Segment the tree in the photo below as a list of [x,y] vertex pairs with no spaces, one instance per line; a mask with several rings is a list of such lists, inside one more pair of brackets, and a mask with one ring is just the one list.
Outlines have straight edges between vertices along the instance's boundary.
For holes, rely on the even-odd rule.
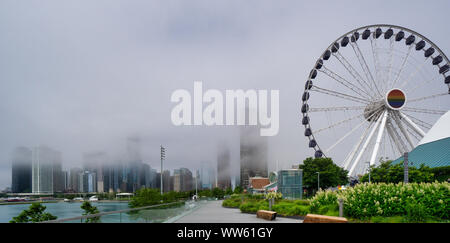
[[215,187],[212,191],[212,196],[220,199],[224,197],[224,191],[221,189],[217,187]]
[[342,168],[333,163],[332,158],[311,158],[311,157],[304,160],[302,165],[298,168],[303,170],[303,186],[309,191],[317,189],[318,179],[317,172],[320,172],[319,179],[319,184],[320,188],[325,188],[334,187],[339,185],[343,185],[348,183],[348,172]]
[[233,194],[233,191],[231,187],[228,187],[225,191],[225,195],[229,195]]
[[239,194],[243,192],[243,191],[242,187],[238,186],[236,186],[234,190],[234,194]]
[[[82,208],[85,212],[84,211],[83,215],[87,215],[98,214],[99,212],[99,211],[96,206],[92,206],[90,202],[86,201],[81,206],[81,210]],[[85,223],[95,223],[100,222],[100,217],[93,217],[91,218],[87,218],[85,221]]]
[[26,223],[30,222],[34,223],[35,222],[39,222],[58,219],[57,218],[57,217],[49,213],[44,213],[46,206],[43,205],[39,203],[32,203],[28,210],[27,208],[21,212],[17,217],[13,217],[13,219],[9,222],[12,223]]
[[[371,182],[375,182],[396,183],[403,182],[404,178],[404,168],[403,163],[392,165],[392,161],[382,161],[378,167],[370,166],[370,172]],[[409,166],[408,173],[409,182],[418,182],[416,183],[425,182],[433,182],[435,178],[432,169],[422,163],[419,168],[413,166]],[[360,179],[361,182],[368,182],[369,172]]]

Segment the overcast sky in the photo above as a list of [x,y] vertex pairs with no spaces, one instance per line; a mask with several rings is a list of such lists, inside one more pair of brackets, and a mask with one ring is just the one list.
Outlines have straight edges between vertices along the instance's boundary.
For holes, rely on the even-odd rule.
[[11,150],[17,146],[34,146],[43,144],[61,151],[63,155],[63,168],[81,165],[83,152],[103,150],[113,159],[124,155],[126,137],[133,135],[141,136],[144,161],[154,168],[159,168],[159,144],[167,146],[167,169],[184,167],[196,170],[204,160],[215,164],[217,144],[223,140],[229,143],[233,151],[233,164],[236,172],[238,157],[238,130],[234,127],[175,127],[170,121],[170,112],[174,105],[169,99],[175,89],[193,90],[193,81],[203,81],[203,89],[280,89],[280,124],[279,135],[269,138],[269,170],[274,169],[277,159],[281,167],[289,167],[302,161],[313,152],[308,146],[301,124],[300,99],[306,79],[316,60],[328,45],[338,37],[354,28],[370,24],[387,23],[408,27],[428,37],[446,53],[450,51],[448,20],[449,1],[299,1],[114,1],[31,1],[1,0],[0,5],[0,189],[11,185]]

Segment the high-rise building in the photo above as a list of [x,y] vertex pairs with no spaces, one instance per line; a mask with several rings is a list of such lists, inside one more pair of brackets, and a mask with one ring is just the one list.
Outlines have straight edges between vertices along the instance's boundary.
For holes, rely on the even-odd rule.
[[69,186],[68,191],[73,192],[79,192],[79,178],[82,171],[82,169],[78,168],[72,168],[70,169],[69,182]]
[[210,162],[202,162],[201,164],[200,173],[201,189],[211,189],[214,187],[215,183],[215,171]]
[[219,148],[218,156],[217,161],[217,186],[222,189],[230,188],[231,186],[231,175],[230,156],[230,152],[228,148],[222,145]]
[[99,193],[100,192],[106,192],[109,190],[105,190],[105,178],[104,174],[106,167],[107,157],[106,153],[99,151],[95,151],[86,153],[83,154],[84,166],[84,170],[90,171],[91,172],[96,173],[96,187]]
[[174,170],[173,182],[174,186],[173,185],[173,190],[178,192],[183,191],[188,191],[192,190],[193,186],[193,180],[192,173],[189,169],[185,168],[182,168]]
[[63,191],[62,186],[63,185],[61,159],[61,153],[45,146],[39,146],[32,149],[32,192],[40,194],[51,194],[56,191]]
[[13,150],[12,157],[12,180],[11,189],[13,193],[24,193],[28,192],[28,193],[32,191],[32,154],[31,150],[25,147],[18,147]]
[[171,178],[170,171],[168,170],[164,170],[162,174],[163,180],[163,192],[169,192],[171,189]]
[[254,177],[268,177],[268,167],[267,154],[268,146],[266,137],[263,137],[259,135],[260,130],[258,126],[243,126],[240,131],[240,182],[242,187],[247,188],[249,184],[249,178]]
[[96,172],[84,171],[80,174],[79,179],[79,192],[88,193],[97,192],[97,183]]

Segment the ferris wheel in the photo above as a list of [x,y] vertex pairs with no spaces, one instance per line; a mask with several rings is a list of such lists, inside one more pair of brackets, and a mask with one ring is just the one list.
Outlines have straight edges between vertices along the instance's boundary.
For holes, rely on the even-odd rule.
[[302,123],[305,127],[304,135],[308,138],[308,146],[315,150],[314,157],[330,157],[337,164],[349,171],[349,176],[354,176],[382,160],[393,160],[416,147],[419,142],[440,116],[450,109],[450,62],[444,53],[426,37],[412,30],[398,26],[381,24],[360,27],[342,35],[327,48],[316,62],[308,77],[302,97]]

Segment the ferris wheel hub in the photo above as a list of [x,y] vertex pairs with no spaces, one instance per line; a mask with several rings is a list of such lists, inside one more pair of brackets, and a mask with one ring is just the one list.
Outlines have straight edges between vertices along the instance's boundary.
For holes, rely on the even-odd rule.
[[395,88],[387,92],[385,99],[386,105],[386,106],[390,108],[390,109],[397,110],[401,109],[406,103],[406,97],[405,93],[402,90]]

